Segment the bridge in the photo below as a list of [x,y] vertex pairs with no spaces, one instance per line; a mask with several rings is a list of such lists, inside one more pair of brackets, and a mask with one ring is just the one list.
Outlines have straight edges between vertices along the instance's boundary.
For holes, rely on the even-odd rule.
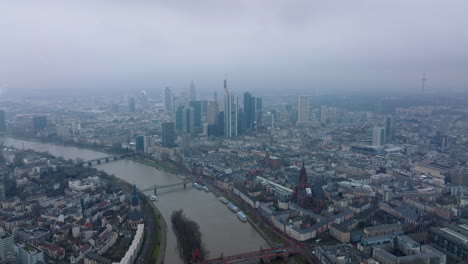
[[261,260],[265,263],[268,263],[278,258],[280,258],[286,262],[287,262],[290,256],[295,254],[302,253],[302,249],[298,246],[291,246],[293,247],[288,247],[268,249],[264,249],[260,248],[260,250],[255,252],[244,253],[236,255],[225,257],[221,255],[221,257],[204,261],[198,263],[202,264],[224,264],[237,263],[252,260]]
[[130,154],[126,154],[110,156],[99,158],[94,159],[81,162],[76,165],[79,166],[83,166],[88,165],[86,166],[91,166],[94,164],[100,164],[103,162],[109,162],[118,160],[133,156],[134,154],[132,153]]
[[191,183],[192,181],[188,179],[186,179],[182,182],[172,184],[162,185],[154,185],[154,186],[142,189],[140,189],[141,192],[154,191],[154,194],[157,195],[157,190],[167,188],[179,186],[183,186],[184,190],[185,189],[187,188],[187,184]]

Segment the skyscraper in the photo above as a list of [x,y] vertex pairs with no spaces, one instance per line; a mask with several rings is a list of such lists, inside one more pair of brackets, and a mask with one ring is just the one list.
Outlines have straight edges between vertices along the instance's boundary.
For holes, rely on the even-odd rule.
[[164,122],[162,125],[162,146],[170,148],[175,146],[175,127],[173,122]]
[[207,120],[206,120],[208,124],[216,124],[218,119],[218,114],[219,110],[218,103],[215,101],[210,101],[208,102],[207,111]]
[[4,110],[0,110],[0,132],[5,132],[6,130],[6,117],[5,112]]
[[190,101],[189,106],[193,108],[194,112],[194,123],[195,127],[200,127],[201,125],[202,112],[202,108],[201,101]]
[[166,87],[164,91],[164,101],[165,111],[168,112],[172,112],[174,108],[173,105],[173,97],[172,90],[170,87]]
[[394,139],[396,127],[396,124],[395,117],[389,116],[388,115],[385,119],[385,139],[386,143],[389,143],[393,141]]
[[135,98],[131,97],[130,99],[129,97],[129,112],[134,113],[136,110],[135,102]]
[[135,138],[135,150],[138,152],[144,152],[145,146],[145,142],[144,138],[146,138],[142,135],[137,135]]
[[257,97],[255,102],[255,108],[256,124],[262,124],[263,122],[263,102],[262,98]]
[[176,117],[176,130],[181,131],[182,131],[183,127],[183,111],[184,107],[183,106],[179,106],[178,108],[177,106]]
[[372,145],[375,146],[383,146],[385,143],[385,128],[383,127],[374,127],[373,130]]
[[256,104],[255,98],[249,92],[245,92],[243,98],[243,106],[246,128],[248,129],[252,129],[254,128],[255,116],[255,102]]
[[194,82],[193,81],[192,79],[190,86],[189,95],[189,100],[191,101],[195,101],[197,100],[197,96]]
[[309,121],[309,117],[308,113],[309,107],[309,97],[307,96],[299,96],[298,111],[298,123],[304,123]]
[[182,122],[182,130],[183,134],[191,134],[193,135],[195,133],[194,110],[192,107],[186,107],[183,109]]
[[238,118],[238,106],[237,101],[234,95],[230,94],[229,90],[227,88],[227,80],[224,80],[224,88],[225,92],[224,99],[224,136],[227,137],[237,136],[238,128],[237,130]]

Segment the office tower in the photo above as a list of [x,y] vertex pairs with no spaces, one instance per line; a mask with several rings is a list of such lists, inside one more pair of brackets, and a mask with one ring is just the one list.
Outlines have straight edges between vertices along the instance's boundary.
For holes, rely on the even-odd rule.
[[237,136],[238,128],[237,130],[238,119],[237,121],[238,115],[238,106],[237,101],[235,96],[231,94],[227,88],[227,80],[224,80],[224,88],[225,92],[224,99],[224,136],[227,137]]
[[308,122],[309,118],[308,114],[309,106],[309,97],[307,96],[299,96],[298,111],[298,123],[303,123]]
[[195,101],[197,100],[197,96],[194,82],[193,81],[192,79],[190,86],[189,97],[190,102],[191,101]]
[[218,107],[218,103],[215,101],[210,101],[208,102],[207,111],[207,123],[210,124],[216,124],[217,122],[219,109]]
[[173,105],[173,96],[172,91],[170,87],[166,87],[164,91],[164,103],[165,111],[168,112],[172,112],[174,108]]
[[182,131],[183,127],[183,111],[184,107],[183,106],[179,106],[177,109],[176,114],[176,130],[178,131]]
[[5,112],[4,110],[0,110],[0,133],[2,132],[6,132],[6,117]]
[[263,122],[263,102],[262,98],[257,97],[255,107],[256,107],[255,111],[256,117],[256,124],[262,124]]
[[175,146],[175,126],[173,122],[164,122],[162,125],[162,146],[170,148]]
[[249,129],[253,129],[255,120],[255,97],[252,96],[249,92],[245,92],[243,98],[243,107],[245,119],[246,128]]
[[7,233],[4,229],[0,227],[0,259],[3,261],[14,258],[14,253],[13,248],[14,240],[13,236],[9,233]]
[[14,246],[16,248],[17,256],[17,260],[19,264],[34,264],[45,263],[44,259],[44,255],[43,251],[31,244],[27,243],[19,243]]
[[215,90],[213,93],[213,101],[218,102],[218,94]]
[[217,129],[217,136],[224,136],[225,118],[224,120],[225,116],[224,111],[220,111],[218,114]]
[[129,112],[134,113],[136,110],[135,102],[135,98],[131,97],[130,99],[129,97]]
[[386,135],[385,139],[386,143],[389,143],[393,141],[394,139],[396,127],[396,124],[395,117],[389,116],[388,115],[385,119],[385,131]]
[[237,124],[238,128],[238,135],[243,135],[245,132],[247,128],[246,119],[246,115],[245,113],[241,108],[238,112],[238,120]]
[[385,143],[385,128],[383,127],[374,127],[373,130],[372,145],[375,146],[383,146]]
[[34,116],[32,119],[33,124],[33,128],[36,130],[40,130],[46,128],[47,126],[47,117],[45,116]]
[[328,118],[328,110],[326,106],[321,106],[320,109],[320,122],[323,124],[327,122]]
[[201,102],[201,113],[203,117],[206,117],[207,116],[208,108],[208,100],[203,100],[199,101]]
[[184,109],[183,107],[182,124],[182,133],[185,134],[191,134],[193,135],[195,133],[194,108],[190,107],[185,107]]
[[199,101],[190,101],[189,106],[193,108],[194,112],[194,123],[195,127],[200,127],[201,125],[201,119],[202,115],[201,102]]
[[135,138],[135,150],[138,152],[144,152],[145,146],[145,140],[143,135],[137,135]]

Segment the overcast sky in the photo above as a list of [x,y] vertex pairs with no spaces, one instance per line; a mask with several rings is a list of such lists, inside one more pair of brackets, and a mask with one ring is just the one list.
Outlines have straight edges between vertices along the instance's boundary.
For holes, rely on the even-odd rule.
[[3,93],[52,90],[88,91],[97,89],[117,92],[168,87],[179,89],[188,87],[190,80],[194,79],[198,90],[210,91],[222,88],[222,80],[226,73],[232,90],[264,93],[269,90],[303,92],[341,90],[419,90],[423,72],[427,73],[428,89],[436,90],[455,89],[468,89],[468,0],[366,0],[339,1],[289,0],[170,0],[166,1],[120,0],[79,0],[41,1],[0,0],[0,88]]

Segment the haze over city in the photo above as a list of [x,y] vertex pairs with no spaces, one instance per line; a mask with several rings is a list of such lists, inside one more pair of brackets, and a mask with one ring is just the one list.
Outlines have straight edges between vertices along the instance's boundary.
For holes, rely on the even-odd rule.
[[466,30],[468,2],[460,0],[452,1],[421,0],[409,1],[292,1],[217,1],[213,0],[195,1],[46,1],[1,1],[0,6],[0,24],[2,29],[0,45],[0,88],[3,95],[42,95],[49,90],[53,94],[105,93],[111,91],[126,93],[141,90],[162,90],[166,86],[185,90],[193,79],[199,91],[206,94],[222,89],[222,80],[227,74],[231,88],[237,91],[247,90],[262,93],[269,91],[296,93],[327,93],[335,91],[394,91],[419,92],[423,73],[427,75],[427,91],[461,91],[468,88],[468,34]]
[[404,0],[381,1],[249,0],[82,0],[0,1],[0,264],[353,264],[468,264],[468,29],[468,1]]

